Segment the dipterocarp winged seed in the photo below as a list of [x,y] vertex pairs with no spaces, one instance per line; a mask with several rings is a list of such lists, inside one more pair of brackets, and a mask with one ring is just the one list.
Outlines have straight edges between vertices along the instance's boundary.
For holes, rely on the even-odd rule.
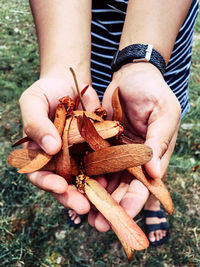
[[21,168],[30,163],[38,154],[42,152],[42,150],[33,150],[24,148],[22,149],[17,149],[12,151],[9,155],[7,160],[9,165],[17,168]]
[[126,254],[129,261],[131,261],[133,258],[134,253],[134,249],[133,249],[128,245],[127,244],[120,235],[120,234],[116,228],[112,225],[111,226],[112,228],[115,233],[120,241]]
[[142,166],[136,166],[138,167],[129,168],[126,170],[130,173],[136,178],[143,183],[156,198],[160,201],[164,208],[169,214],[173,214],[174,208],[172,200],[170,195],[165,185],[161,179],[159,178],[152,179],[146,172]]
[[46,152],[41,151],[29,164],[24,166],[20,169],[19,168],[18,173],[30,173],[38,170],[45,166],[50,160],[51,160],[52,156],[45,153]]
[[[8,164],[13,167],[17,168],[21,168],[26,165],[30,163],[37,155],[41,153],[41,150],[34,150],[23,148],[21,149],[17,149],[11,152],[8,157]],[[39,170],[48,171],[54,171],[56,170],[55,161],[53,157],[50,162],[47,163],[47,165],[43,166],[43,168]],[[70,158],[72,171],[72,175],[78,175],[79,171],[78,167],[76,163],[73,159],[74,158]]]
[[124,170],[127,168],[145,164],[152,158],[152,149],[146,145],[140,144],[130,144],[126,145],[121,145],[112,147],[108,147],[101,149],[89,154],[84,157],[85,169],[87,176],[103,174],[120,171]]
[[12,145],[12,147],[15,147],[20,145],[26,142],[32,141],[32,139],[27,136],[26,136],[22,138]]
[[65,125],[66,115],[65,106],[61,103],[58,104],[55,114],[54,123],[54,124],[59,133],[60,136],[62,136],[62,133]]
[[[44,166],[52,159],[52,155],[49,155],[43,151],[40,153],[27,165],[18,170],[19,173],[30,173],[36,171],[40,169]],[[58,104],[55,115],[54,124],[60,135],[61,137],[64,126],[65,120],[65,113],[66,115],[65,109],[62,103]]]
[[83,117],[81,116],[80,115],[77,119],[78,128],[81,135],[94,151],[98,150],[102,148],[108,147],[110,146],[109,142],[103,139],[99,134],[95,128],[93,124],[88,117],[84,114],[83,113]]
[[[112,121],[103,121],[101,122],[94,122],[94,126],[99,134],[103,139],[106,139],[114,136],[118,134],[122,129],[120,124],[118,123],[120,122]],[[81,135],[78,128],[77,121],[77,117],[73,117],[69,132],[68,141],[69,145],[71,145],[81,143],[85,141],[85,140]]]
[[140,228],[134,221],[117,202],[117,201],[113,199],[109,193],[96,181],[94,179],[86,178],[84,190],[88,198],[110,223],[113,229],[123,242],[129,247],[133,250],[142,250],[148,247],[149,243],[147,238],[143,232]]
[[69,117],[66,121],[65,126],[63,132],[62,139],[63,143],[62,144],[62,148],[56,156],[56,173],[61,176],[65,178],[67,182],[72,182],[72,178],[71,165],[69,152],[68,141],[68,135],[70,127],[70,122],[71,124],[72,117]]
[[112,98],[113,115],[113,118],[111,119],[121,122],[122,118],[122,109],[119,98],[119,87],[117,87],[114,92]]
[[92,121],[96,121],[103,122],[104,120],[102,117],[92,112],[84,111],[80,110],[77,110],[73,111],[73,113],[74,117],[83,116],[84,113],[88,118],[94,120]]

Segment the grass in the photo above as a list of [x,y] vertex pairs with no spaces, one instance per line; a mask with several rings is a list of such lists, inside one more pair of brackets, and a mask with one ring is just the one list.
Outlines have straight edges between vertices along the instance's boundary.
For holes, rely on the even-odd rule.
[[200,265],[200,177],[199,159],[200,149],[200,139],[199,135],[200,119],[200,18],[199,15],[195,30],[195,39],[193,53],[190,86],[191,109],[183,119],[175,151],[171,161],[167,182],[175,207],[175,214],[169,217],[171,228],[169,240],[163,246],[156,248],[149,248],[145,251],[136,253],[132,262],[128,263],[124,253],[116,237],[112,232],[104,233],[99,233],[85,222],[80,229],[71,229],[66,222],[65,210],[50,194],[38,189],[28,182],[26,176],[17,174],[15,169],[7,165],[6,159],[11,149],[11,144],[20,138],[22,127],[18,103],[19,96],[38,77],[39,63],[37,45],[32,18],[27,1],[23,0],[9,1],[2,0],[2,6],[0,12],[0,24],[1,28],[0,37],[0,71],[0,124],[1,128],[0,137],[0,252],[0,266],[26,267],[33,266],[51,266],[55,267],[66,266],[122,267],[126,266],[159,267],[174,266],[178,267],[187,266],[191,267]]

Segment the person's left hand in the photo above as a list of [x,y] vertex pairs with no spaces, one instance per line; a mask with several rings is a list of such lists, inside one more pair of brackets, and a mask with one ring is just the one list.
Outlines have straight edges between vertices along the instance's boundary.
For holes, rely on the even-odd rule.
[[[119,94],[123,112],[122,124],[125,130],[125,135],[137,142],[144,143],[152,148],[153,152],[153,156],[152,160],[145,164],[145,169],[152,178],[163,178],[167,171],[170,158],[174,148],[180,121],[181,107],[176,97],[164,80],[158,69],[150,63],[137,63],[135,64],[128,64],[122,67],[118,72],[114,73],[113,78],[104,95],[103,102],[103,107],[108,111],[108,119],[111,119],[113,112],[111,102],[113,93],[118,86],[120,89]],[[101,178],[100,181],[131,217],[135,217],[143,207],[149,197],[149,192],[145,186],[125,171],[117,175],[111,175],[105,179]],[[88,222],[100,231],[105,231],[109,230],[110,226],[103,216],[103,215],[93,210],[89,213]]]

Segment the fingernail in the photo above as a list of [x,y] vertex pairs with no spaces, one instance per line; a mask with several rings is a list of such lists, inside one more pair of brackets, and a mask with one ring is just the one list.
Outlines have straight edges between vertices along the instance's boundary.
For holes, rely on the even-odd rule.
[[44,151],[49,154],[52,154],[56,153],[58,149],[58,145],[59,145],[56,139],[49,135],[47,135],[43,137],[41,142],[41,146]]

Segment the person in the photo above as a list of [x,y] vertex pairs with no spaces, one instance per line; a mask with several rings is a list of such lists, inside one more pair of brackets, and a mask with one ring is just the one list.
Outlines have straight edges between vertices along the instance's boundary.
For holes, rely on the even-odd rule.
[[[59,98],[68,95],[74,99],[77,95],[74,89],[74,81],[69,70],[70,66],[75,70],[80,88],[88,84],[90,85],[83,98],[87,111],[94,111],[101,104],[107,110],[109,120],[112,116],[111,97],[116,87],[120,87],[120,99],[123,110],[123,124],[127,136],[143,142],[151,147],[153,151],[153,159],[145,165],[146,172],[152,177],[159,177],[164,179],[175,144],[181,117],[189,110],[188,95],[188,82],[190,70],[193,31],[198,9],[198,0],[179,0],[175,1],[143,0],[76,0],[72,1],[68,0],[30,0],[31,7],[37,32],[40,55],[40,78],[25,91],[20,98],[20,104],[25,134],[29,136],[34,142],[29,143],[29,147],[39,146],[49,154],[56,154],[61,147],[61,140],[52,122],[55,111]],[[123,173],[122,176],[110,176],[108,181],[105,177],[98,177],[98,181],[103,184],[112,195],[133,219],[144,207],[145,221],[150,242],[154,245],[161,244],[166,238],[168,230],[167,221],[163,213],[160,219],[157,212],[161,210],[159,201],[151,195],[144,185],[129,175]],[[29,180],[38,187],[51,192],[60,203],[71,210],[71,216],[79,222],[76,214],[85,214],[89,212],[88,219],[90,225],[101,231],[106,231],[111,227],[102,215],[91,208],[87,199],[72,185],[68,185],[64,178],[50,172],[38,171],[28,175]],[[114,70],[113,74],[110,64],[117,49],[123,55],[123,51],[138,44],[148,48],[143,60],[131,60],[120,63],[116,67],[114,62]],[[152,51],[158,55],[159,63],[150,61],[148,52],[151,56]]]

